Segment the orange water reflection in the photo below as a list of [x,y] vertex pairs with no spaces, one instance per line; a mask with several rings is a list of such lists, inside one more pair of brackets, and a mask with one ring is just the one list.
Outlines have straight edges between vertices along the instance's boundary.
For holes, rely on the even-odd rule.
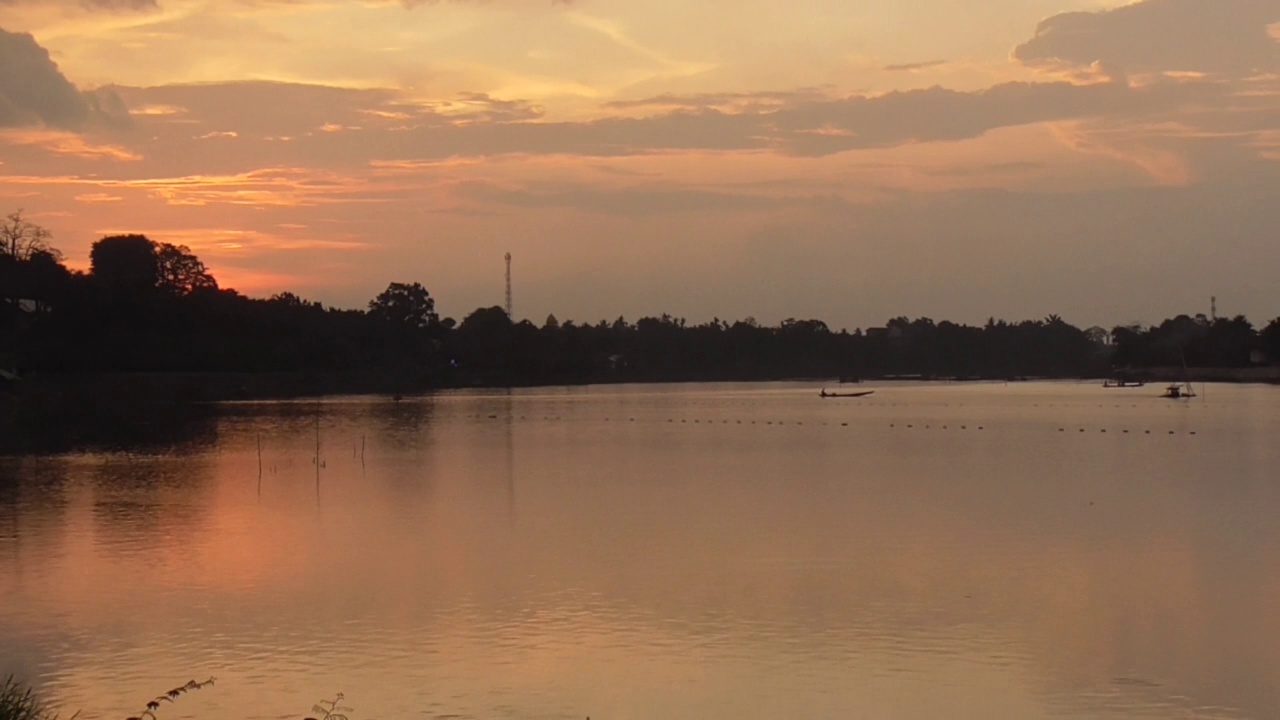
[[[36,677],[85,718],[124,717],[142,697],[192,677],[218,676],[218,685],[185,699],[171,716],[225,718],[297,716],[322,696],[342,689],[361,718],[413,716],[615,718],[790,717],[1268,717],[1280,712],[1280,569],[1274,474],[1280,414],[1273,389],[1215,388],[1212,403],[1174,409],[1157,402],[1119,408],[1093,386],[882,388],[874,405],[827,405],[787,386],[607,389],[292,405],[231,406],[211,438],[160,456],[93,455],[5,461],[17,484],[0,523],[0,665]],[[312,465],[319,413],[322,468]],[[259,493],[257,441],[265,448]]]

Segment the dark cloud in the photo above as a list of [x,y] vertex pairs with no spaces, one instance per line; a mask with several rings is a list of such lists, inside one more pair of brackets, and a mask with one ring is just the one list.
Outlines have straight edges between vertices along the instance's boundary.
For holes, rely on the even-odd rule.
[[1040,23],[1034,38],[1016,48],[1013,56],[1026,65],[1084,67],[1099,63],[1130,73],[1190,71],[1237,77],[1280,70],[1280,45],[1269,35],[1268,25],[1280,21],[1280,0],[1147,0],[1102,12],[1072,12],[1053,16]]
[[829,96],[821,88],[803,88],[792,91],[766,91],[742,93],[704,93],[689,95],[666,94],[644,98],[612,101],[605,104],[605,107],[616,109],[657,108],[662,109],[678,108],[700,110],[716,108],[737,108],[742,111],[754,112],[807,100],[820,100]]
[[1080,85],[1065,82],[1045,83],[1011,82],[975,92],[956,91],[938,87],[868,97],[858,96],[840,100],[808,104],[777,113],[774,120],[793,152],[804,154],[824,154],[850,149],[891,146],[916,142],[954,141],[978,137],[996,129],[1044,122],[1106,117],[1132,118],[1173,111],[1179,108],[1221,97],[1227,90],[1216,84],[1164,82],[1138,88],[1119,83]]
[[[849,150],[884,147],[920,142],[949,141],[975,138],[995,129],[1035,123],[1110,116],[1141,117],[1223,97],[1228,90],[1219,84],[1164,81],[1139,88],[1116,82],[1081,85],[1070,83],[1007,83],[971,93],[938,87],[872,96],[827,97],[815,92],[672,96],[617,103],[615,107],[675,107],[675,111],[651,117],[603,120],[578,126],[575,136],[581,150],[610,155],[612,147],[624,154],[630,148],[647,147],[657,150],[692,149],[771,149],[801,155],[824,155]],[[555,132],[553,123],[541,126],[547,136]],[[724,109],[737,105],[735,112]]]
[[[724,96],[670,97],[661,100],[679,109],[633,118],[609,118],[579,122],[543,121],[534,105],[469,94],[447,103],[413,104],[391,90],[357,90],[292,84],[244,83],[117,89],[131,108],[169,108],[167,115],[139,115],[153,141],[147,148],[148,157],[171,158],[177,172],[239,172],[259,166],[352,168],[380,162],[433,162],[452,158],[515,155],[631,156],[674,151],[769,151],[801,156],[824,156],[854,150],[972,139],[1001,128],[1055,121],[1141,122],[1166,120],[1183,108],[1222,107],[1237,101],[1224,83],[1167,80],[1138,87],[1119,83],[1008,83],[974,93],[935,88],[873,96],[829,97],[800,92],[787,99],[769,92],[756,110],[731,112],[698,104],[723,102]],[[214,141],[193,142],[196,138],[234,138],[234,149]],[[752,107],[749,96],[733,96],[736,101]],[[1266,122],[1269,117],[1262,113],[1254,122]],[[1272,106],[1257,98],[1263,110]]]
[[941,66],[946,64],[947,60],[933,60],[931,61],[887,65],[882,68],[884,71],[895,72],[913,71]]
[[65,129],[78,129],[84,125],[90,114],[89,106],[78,89],[63,76],[45,49],[38,45],[31,35],[0,30],[0,102],[0,127],[43,125]]
[[30,34],[8,32],[0,28],[0,112],[0,127],[42,126],[67,130],[81,130],[93,121],[116,124],[127,120],[127,111],[117,96],[108,89],[83,94],[62,74],[45,49],[38,44]]

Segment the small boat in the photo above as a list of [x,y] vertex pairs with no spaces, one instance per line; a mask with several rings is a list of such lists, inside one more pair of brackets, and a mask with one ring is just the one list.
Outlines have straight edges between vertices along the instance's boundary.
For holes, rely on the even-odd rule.
[[827,392],[824,388],[820,393],[820,398],[856,398],[869,396],[875,392],[873,391],[865,391],[844,393],[836,392]]
[[1105,388],[1130,388],[1143,387],[1146,383],[1141,380],[1136,380],[1118,379],[1116,380],[1105,380],[1103,386]]
[[1185,354],[1180,350],[1181,359],[1183,368],[1184,380],[1183,384],[1172,384],[1167,387],[1165,393],[1160,397],[1168,399],[1179,399],[1192,398],[1196,397],[1191,381],[1191,376],[1186,363]]

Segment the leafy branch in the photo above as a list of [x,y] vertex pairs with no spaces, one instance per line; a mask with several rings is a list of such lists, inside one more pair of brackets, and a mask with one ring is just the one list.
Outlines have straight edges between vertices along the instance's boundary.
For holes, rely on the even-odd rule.
[[146,718],[156,720],[158,711],[162,702],[172,703],[186,693],[214,684],[215,678],[211,677],[205,681],[199,682],[192,680],[184,685],[172,689],[148,702],[145,710],[138,715],[126,719],[128,720],[142,720]]
[[352,712],[353,708],[340,705],[340,703],[344,698],[344,694],[339,691],[332,700],[322,700],[313,706],[312,711],[318,716],[305,718],[305,720],[349,720],[347,713]]

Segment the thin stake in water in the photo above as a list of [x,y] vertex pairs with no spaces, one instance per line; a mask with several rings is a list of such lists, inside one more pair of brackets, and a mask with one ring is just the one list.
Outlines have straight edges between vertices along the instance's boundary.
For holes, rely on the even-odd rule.
[[262,445],[261,434],[259,433],[257,437],[257,449],[258,471],[258,481],[257,490],[259,497],[261,494],[261,489],[263,472],[262,449]]

